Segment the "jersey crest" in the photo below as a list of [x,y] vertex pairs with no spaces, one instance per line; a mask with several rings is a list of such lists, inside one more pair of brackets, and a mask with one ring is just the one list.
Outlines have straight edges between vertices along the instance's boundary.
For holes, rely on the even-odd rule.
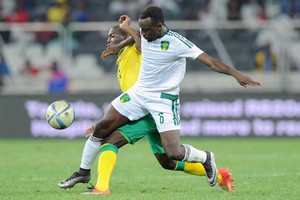
[[162,41],[160,46],[163,51],[167,51],[168,49],[170,44],[169,41]]
[[120,102],[123,103],[129,102],[131,100],[130,96],[126,93],[124,94],[120,97]]

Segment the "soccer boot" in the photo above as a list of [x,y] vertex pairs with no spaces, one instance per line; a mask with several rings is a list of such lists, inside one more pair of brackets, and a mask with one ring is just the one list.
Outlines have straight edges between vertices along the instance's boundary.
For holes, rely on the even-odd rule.
[[107,189],[104,191],[100,191],[96,188],[93,186],[92,187],[88,187],[89,191],[87,192],[82,193],[82,194],[89,195],[109,195],[110,193],[110,191],[111,190]]
[[217,182],[218,178],[218,172],[217,167],[215,161],[214,154],[212,152],[208,151],[206,151],[207,157],[206,161],[203,164],[204,168],[205,168],[207,180],[209,185],[211,186],[215,186]]
[[231,172],[229,168],[220,168],[218,171],[222,178],[222,181],[218,183],[218,185],[220,188],[229,192],[234,192],[235,189],[232,178],[231,177]]
[[80,183],[88,183],[90,180],[90,174],[86,175],[81,175],[77,172],[74,172],[71,176],[59,183],[58,186],[62,189],[72,188],[75,184]]

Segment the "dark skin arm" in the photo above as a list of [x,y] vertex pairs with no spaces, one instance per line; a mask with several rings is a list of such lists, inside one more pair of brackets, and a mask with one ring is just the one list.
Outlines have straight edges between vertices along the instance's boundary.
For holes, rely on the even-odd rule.
[[118,54],[119,50],[120,50],[125,47],[129,45],[131,45],[135,43],[134,39],[131,37],[129,37],[127,38],[119,43],[119,44],[108,46],[102,53],[100,58],[104,60],[106,57],[110,55],[114,55]]
[[204,53],[203,53],[197,57],[196,60],[206,65],[212,69],[213,70],[220,73],[226,74],[232,76],[238,81],[240,85],[246,88],[249,86],[260,86],[263,84],[260,82],[254,81],[254,80],[235,69],[230,67],[219,60],[208,55]]
[[103,51],[101,55],[101,59],[105,59],[107,56],[111,55],[115,55],[123,48],[129,45],[135,44],[136,48],[140,53],[141,51],[141,40],[139,32],[131,27],[130,25],[131,23],[131,19],[126,15],[121,15],[119,21],[119,27],[130,35],[131,36],[117,44],[118,45],[112,45],[108,47]]
[[120,23],[119,26],[120,28],[125,31],[134,39],[135,45],[137,50],[141,52],[141,38],[139,32],[130,26],[131,22],[131,19],[126,15],[122,15],[121,17],[120,15],[119,22]]
[[[205,53],[201,53],[195,60],[196,60],[208,66],[209,67],[213,70],[220,73],[226,74],[232,76],[238,81],[240,85],[246,88],[249,86],[261,86],[262,84],[263,83],[259,82],[253,80],[249,77],[245,75],[237,70],[227,65],[221,61],[213,57],[212,57]],[[166,30],[166,27],[162,24],[160,22],[157,26],[157,27],[158,32],[159,30],[161,37]],[[144,20],[139,20],[141,25],[141,23],[144,23],[145,24],[147,20],[149,21],[150,19],[142,19]],[[143,34],[143,30],[142,28],[142,32]]]

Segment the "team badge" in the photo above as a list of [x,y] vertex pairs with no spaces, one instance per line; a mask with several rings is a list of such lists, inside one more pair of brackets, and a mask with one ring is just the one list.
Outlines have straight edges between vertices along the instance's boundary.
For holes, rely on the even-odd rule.
[[120,97],[120,102],[123,103],[129,102],[131,100],[129,95],[126,93],[124,94]]
[[161,44],[161,48],[163,51],[167,51],[168,49],[170,44],[169,41],[162,41]]

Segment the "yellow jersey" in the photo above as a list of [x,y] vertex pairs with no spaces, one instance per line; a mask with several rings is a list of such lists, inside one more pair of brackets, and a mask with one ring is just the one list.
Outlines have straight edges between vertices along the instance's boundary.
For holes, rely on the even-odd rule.
[[117,73],[117,77],[120,87],[123,93],[124,92],[128,90],[128,89],[134,85],[138,78],[142,57],[141,52],[139,52],[136,48],[134,43],[133,45],[127,46],[118,53],[118,58],[116,64],[117,62],[118,68]]

